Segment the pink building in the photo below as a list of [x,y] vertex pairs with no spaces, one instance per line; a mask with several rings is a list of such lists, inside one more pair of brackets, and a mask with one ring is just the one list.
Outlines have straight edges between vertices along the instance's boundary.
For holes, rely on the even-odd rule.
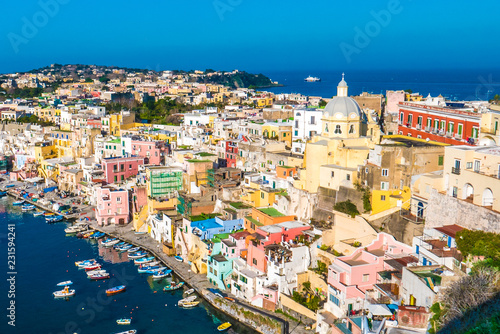
[[229,238],[222,240],[222,246],[221,253],[227,258],[233,258],[246,257],[247,246],[246,245],[246,238],[251,234],[246,231],[240,231],[242,232],[237,232],[229,235]]
[[294,240],[306,230],[310,229],[310,226],[304,223],[297,221],[289,221],[287,222],[280,223],[273,225],[261,226],[257,228],[253,240],[249,243],[248,247],[247,264],[263,273],[267,272],[267,263],[265,247],[274,244],[294,242]]
[[144,158],[140,157],[120,157],[116,158],[106,158],[102,160],[103,168],[105,176],[106,181],[108,184],[115,183],[120,183],[129,178],[137,175],[139,171],[139,166],[144,165]]
[[127,190],[114,188],[108,186],[108,187],[97,188],[96,195],[97,199],[96,216],[96,220],[100,226],[115,224],[118,225],[126,225],[129,221],[129,198]]
[[164,157],[166,150],[165,142],[161,141],[137,140],[131,140],[131,147],[130,154],[144,158],[144,164],[157,165],[161,165],[164,161]]
[[352,254],[348,256],[343,256],[335,258],[334,262],[329,266],[328,272],[329,297],[325,308],[334,315],[338,317],[343,317],[348,312],[363,309],[363,304],[365,297],[365,292],[372,289],[377,282],[377,273],[387,269],[384,260],[406,256],[412,252],[412,248],[406,244],[396,241],[393,236],[385,233],[379,233],[377,237],[371,244],[364,248],[359,248]]

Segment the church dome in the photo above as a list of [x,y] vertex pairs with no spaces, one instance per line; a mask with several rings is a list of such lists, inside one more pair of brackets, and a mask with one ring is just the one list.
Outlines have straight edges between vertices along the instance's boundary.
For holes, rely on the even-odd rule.
[[331,118],[329,117],[342,118],[360,118],[362,113],[360,108],[357,102],[353,99],[349,97],[337,96],[332,99],[326,106],[323,113],[325,117]]

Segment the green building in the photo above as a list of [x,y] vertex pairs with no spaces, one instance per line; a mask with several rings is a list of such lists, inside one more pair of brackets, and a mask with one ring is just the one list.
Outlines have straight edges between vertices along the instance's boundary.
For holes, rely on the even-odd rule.
[[169,196],[176,191],[182,190],[183,178],[183,173],[181,169],[173,167],[148,167],[146,171],[148,182],[148,196],[153,198],[157,198]]

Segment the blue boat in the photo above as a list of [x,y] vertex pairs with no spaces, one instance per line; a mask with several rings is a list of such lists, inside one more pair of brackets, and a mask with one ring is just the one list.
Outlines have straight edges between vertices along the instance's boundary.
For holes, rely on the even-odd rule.
[[128,255],[128,257],[132,259],[136,259],[141,258],[146,256],[148,254],[144,251],[138,251],[140,252],[133,253]]
[[130,244],[126,244],[124,245],[123,245],[119,247],[116,248],[117,250],[122,251],[126,251],[134,246]]
[[16,186],[14,184],[10,184],[5,187],[6,188],[12,188]]
[[96,239],[97,239],[101,238],[105,236],[105,233],[101,232],[97,231],[99,232],[94,233],[91,237],[91,238]]
[[176,256],[174,257],[175,259],[176,260],[180,262],[183,262],[183,258],[179,256]]
[[150,257],[146,257],[138,258],[134,260],[134,264],[143,264],[154,261],[155,259],[155,257],[153,256],[148,256]]
[[0,191],[0,197],[6,196],[7,194],[7,192],[5,191]]
[[114,249],[118,249],[120,247],[125,245],[127,243],[125,242],[120,242],[114,245],[113,246]]
[[58,222],[63,220],[64,216],[60,215],[56,215],[54,216],[49,216],[45,218],[47,223],[53,223]]
[[138,273],[148,273],[149,271],[163,269],[161,268],[166,269],[166,267],[162,267],[159,265],[148,266],[146,263],[145,265],[141,265],[138,269]]
[[25,202],[26,201],[23,200],[14,202],[13,203],[14,206],[19,206],[25,203]]
[[[171,274],[172,270],[168,269],[163,269],[159,268],[161,269],[151,270],[147,271],[146,273],[158,276],[157,278],[161,278],[169,276]],[[159,273],[163,274],[160,277]]]
[[22,206],[22,211],[25,212],[30,211],[35,209],[35,206],[30,204],[26,204]]

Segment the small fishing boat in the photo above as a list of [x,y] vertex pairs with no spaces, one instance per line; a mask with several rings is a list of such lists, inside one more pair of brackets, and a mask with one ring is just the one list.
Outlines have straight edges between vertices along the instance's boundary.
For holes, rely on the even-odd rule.
[[228,329],[232,326],[231,323],[227,322],[224,323],[217,327],[217,330],[220,332],[224,331]]
[[126,290],[126,286],[124,285],[120,285],[122,286],[117,286],[106,290],[106,294],[108,295],[112,295],[120,293],[125,291]]
[[101,269],[102,266],[98,263],[93,263],[95,264],[90,264],[86,266],[85,266],[82,268],[86,271],[96,270]]
[[132,248],[127,250],[128,253],[134,253],[140,251],[141,248],[137,246],[138,247],[134,247]]
[[23,200],[19,201],[16,201],[12,203],[14,206],[19,206],[25,203],[25,201]]
[[105,233],[97,231],[97,232],[92,235],[91,238],[96,239],[97,239],[101,238],[105,236]]
[[120,325],[130,325],[131,323],[131,319],[127,318],[124,318],[116,320],[117,324]]
[[167,271],[169,275],[172,271],[169,269],[166,268],[168,267],[160,267],[159,269],[155,269],[147,270],[145,273],[153,275],[159,272],[160,271]]
[[47,217],[48,216],[53,216],[56,214],[51,212],[47,212],[43,215]]
[[114,249],[116,249],[120,247],[125,245],[127,243],[125,242],[119,242],[114,245],[113,246]]
[[11,188],[15,187],[15,184],[8,184],[10,185],[6,185],[5,188]]
[[115,248],[119,251],[125,251],[133,247],[134,246],[130,244],[126,244],[118,247]]
[[64,216],[60,215],[55,215],[53,216],[49,216],[45,218],[47,223],[53,223],[58,222],[63,220]]
[[174,257],[175,259],[176,260],[180,262],[183,262],[183,258],[179,256],[176,256]]
[[197,298],[197,296],[190,296],[188,297],[187,297],[183,299],[179,300],[178,304],[179,303],[183,303],[192,302],[196,300]]
[[184,292],[184,294],[189,295],[195,292],[195,289],[193,288],[190,289]]
[[153,275],[153,279],[161,279],[167,277],[171,272],[171,270],[162,270],[158,271],[154,274]]
[[186,308],[192,308],[196,306],[201,302],[199,301],[193,301],[191,302],[187,302],[180,304],[182,303],[177,304],[181,307]]
[[[145,273],[150,270],[157,270],[161,269],[160,265],[153,265],[143,264],[138,267],[138,273]],[[165,268],[167,267],[162,267]]]
[[37,211],[33,213],[33,216],[36,217],[41,216],[45,214],[45,211]]
[[23,205],[22,207],[22,211],[25,212],[30,211],[35,209],[35,206],[30,204],[28,205]]
[[100,269],[102,270],[97,270],[87,271],[86,273],[88,277],[93,276],[91,275],[101,274],[105,274],[107,273],[106,270],[104,270]]
[[137,259],[142,258],[148,255],[147,254],[145,251],[138,251],[140,252],[133,253],[128,255],[129,258],[132,259]]
[[90,263],[94,263],[97,261],[94,259],[86,259],[88,260],[76,261],[75,264],[76,266],[81,267],[82,267]]
[[[163,288],[164,291],[172,291],[180,288],[185,284],[184,282],[180,282],[176,283],[172,282],[171,283]],[[194,296],[195,298],[197,297],[195,296]]]
[[102,246],[106,247],[110,247],[120,242],[118,239],[114,238],[110,239],[107,239],[102,242]]
[[69,280],[70,281],[66,281],[58,283],[57,286],[68,286],[73,284],[73,282]]
[[146,257],[138,258],[134,260],[134,264],[143,264],[151,262],[155,260],[155,257],[153,256],[148,256],[150,257]]
[[137,332],[137,330],[130,330],[126,331],[117,333],[114,334],[136,334]]
[[87,224],[83,225],[77,224],[72,226],[71,226],[67,228],[64,230],[66,234],[72,234],[82,232],[87,230],[88,226]]
[[101,280],[110,278],[110,277],[109,273],[105,272],[103,273],[97,273],[89,276],[90,279],[95,280]]
[[5,191],[0,191],[0,197],[6,196],[7,194],[7,192]]
[[141,231],[143,232],[136,232],[133,234],[139,235],[143,235],[148,233],[145,231]]
[[63,290],[53,292],[54,297],[57,298],[70,297],[74,295],[75,295],[75,290],[73,289],[70,290],[68,286],[65,286]]

